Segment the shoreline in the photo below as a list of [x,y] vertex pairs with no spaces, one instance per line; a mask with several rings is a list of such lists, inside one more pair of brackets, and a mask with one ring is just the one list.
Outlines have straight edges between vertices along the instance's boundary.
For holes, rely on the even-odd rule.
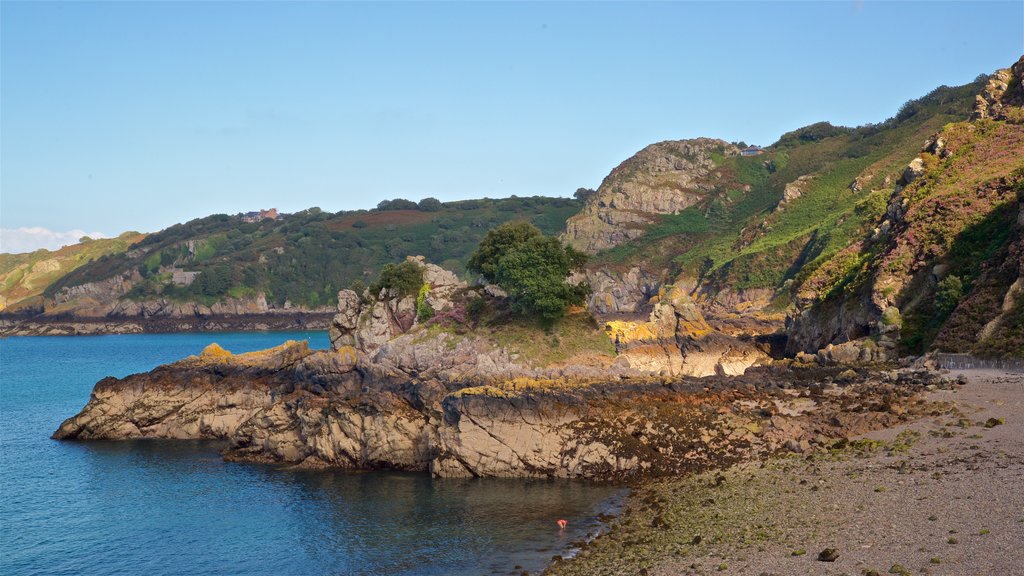
[[201,316],[189,317],[164,317],[42,318],[16,318],[0,316],[0,337],[23,336],[75,336],[121,334],[154,334],[200,332],[247,332],[325,330],[329,328],[334,312],[305,312],[301,313],[279,313]]
[[935,406],[931,415],[841,441],[807,454],[785,454],[680,478],[664,478],[642,483],[632,491],[621,514],[610,523],[608,531],[584,547],[572,560],[552,562],[544,575],[605,574],[849,574],[1012,574],[1021,571],[1020,560],[1009,554],[1024,537],[1024,437],[1024,373],[987,370],[947,371],[952,377],[962,373],[968,384],[948,390],[930,389],[920,400]]

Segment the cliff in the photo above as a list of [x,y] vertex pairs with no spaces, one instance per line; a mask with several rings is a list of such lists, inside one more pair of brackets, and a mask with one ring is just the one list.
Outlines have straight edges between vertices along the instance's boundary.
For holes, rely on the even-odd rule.
[[875,227],[810,276],[799,293],[800,309],[791,322],[789,350],[812,352],[827,345],[868,338],[890,357],[904,352],[921,353],[932,347],[946,351],[1022,355],[1020,314],[1021,234],[1024,211],[1024,112],[1013,99],[1024,82],[1024,57],[1012,69],[996,72],[979,99],[973,121],[950,124],[929,138],[920,152],[905,168],[891,192],[885,210]]
[[676,214],[707,199],[716,190],[715,155],[737,155],[740,151],[737,147],[721,140],[699,138],[694,140],[667,141],[649,145],[616,167],[603,181],[596,194],[587,199],[582,211],[568,220],[566,224],[565,240],[574,247],[586,253],[592,254],[638,238],[645,233],[647,227],[659,221],[656,216]]
[[126,251],[129,246],[144,239],[146,235],[134,232],[127,232],[115,238],[88,240],[53,251],[42,249],[30,253],[18,254],[0,254],[0,312],[22,312],[40,309],[44,306],[43,294],[46,288],[60,278],[98,258]]
[[785,317],[823,295],[813,280],[820,269],[832,267],[846,255],[842,251],[873,232],[904,169],[927,138],[948,124],[966,121],[973,113],[979,92],[985,92],[986,114],[1000,114],[1001,99],[996,98],[1013,83],[1001,81],[997,74],[960,87],[940,87],[921,98],[906,103],[894,117],[880,123],[850,129],[821,122],[784,134],[775,144],[741,155],[740,146],[710,139],[661,142],[647,147],[612,170],[595,193],[587,198],[582,211],[568,221],[564,239],[592,255],[585,275],[595,290],[589,306],[602,320],[641,321],[654,308],[653,298],[663,286],[672,285],[686,290],[712,328],[733,335],[761,336],[785,332]]

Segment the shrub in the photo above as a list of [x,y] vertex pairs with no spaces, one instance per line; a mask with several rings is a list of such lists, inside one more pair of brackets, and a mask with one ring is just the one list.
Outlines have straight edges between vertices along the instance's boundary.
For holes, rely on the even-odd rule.
[[520,314],[537,316],[545,324],[549,325],[563,316],[570,305],[582,305],[591,289],[587,284],[572,285],[566,282],[567,275],[583,267],[586,257],[572,248],[565,246],[556,238],[536,236],[514,246],[500,259],[495,278],[496,283],[507,292],[514,311]]
[[390,210],[415,210],[419,208],[416,202],[405,199],[398,198],[391,200],[384,200],[377,204],[377,210],[385,211]]
[[423,268],[414,261],[407,260],[398,264],[388,263],[383,266],[378,281],[370,287],[371,294],[376,297],[383,289],[393,290],[400,296],[409,296],[416,293],[423,286]]
[[427,197],[419,201],[418,206],[417,204],[419,210],[427,212],[434,212],[439,211],[442,207],[441,201],[435,198],[431,197]]
[[430,291],[430,285],[427,283],[423,283],[417,296],[416,306],[417,312],[417,319],[421,324],[432,318],[434,311],[427,301],[427,297]]
[[471,271],[481,274],[488,282],[496,282],[498,268],[501,260],[514,248],[534,238],[542,236],[541,230],[526,222],[510,222],[488,231],[468,261],[467,268]]
[[470,319],[476,321],[480,319],[486,308],[486,301],[480,296],[476,296],[467,303],[466,312]]
[[939,282],[936,292],[935,301],[935,306],[937,311],[944,316],[948,316],[958,305],[964,295],[964,288],[962,280],[958,276],[950,275]]
[[368,225],[365,221],[361,220],[357,220],[352,223],[351,227],[358,229],[366,228]]

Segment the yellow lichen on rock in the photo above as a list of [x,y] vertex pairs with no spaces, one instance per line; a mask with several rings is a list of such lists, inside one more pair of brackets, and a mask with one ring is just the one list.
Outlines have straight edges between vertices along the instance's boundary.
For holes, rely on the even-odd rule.
[[609,338],[618,345],[641,341],[657,340],[659,337],[657,326],[649,322],[644,322],[640,323],[631,321],[609,321],[605,326],[605,331]]
[[342,346],[336,351],[343,363],[355,365],[358,361],[358,353],[353,346]]
[[212,343],[203,349],[200,357],[207,358],[223,358],[232,356],[231,352],[223,348],[218,343]]

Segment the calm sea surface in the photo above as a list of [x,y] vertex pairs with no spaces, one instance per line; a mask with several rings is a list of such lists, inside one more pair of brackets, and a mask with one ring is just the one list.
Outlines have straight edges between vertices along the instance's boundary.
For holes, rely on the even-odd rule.
[[[439,480],[425,474],[286,471],[269,466],[223,462],[215,442],[140,441],[120,442],[57,442],[48,438],[61,422],[84,406],[94,383],[106,375],[125,376],[199,352],[213,340],[234,352],[263,349],[290,339],[308,339],[315,349],[329,346],[325,332],[298,333],[193,334],[10,338],[0,340],[0,574],[20,575],[185,574],[247,575],[254,574],[507,574],[517,564],[532,572],[598,526],[595,515],[610,508],[619,493],[616,489],[566,481]],[[559,518],[569,519],[569,529],[561,535],[554,522]]]

